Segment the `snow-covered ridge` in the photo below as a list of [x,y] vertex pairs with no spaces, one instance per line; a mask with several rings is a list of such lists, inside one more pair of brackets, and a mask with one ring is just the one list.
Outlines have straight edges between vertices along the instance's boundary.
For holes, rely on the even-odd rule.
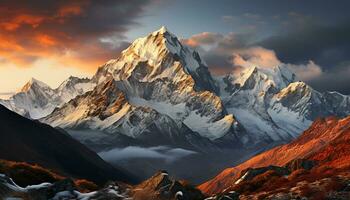
[[297,80],[295,75],[285,66],[277,66],[269,69],[253,66],[242,71],[240,75],[236,76],[226,76],[219,79],[221,91],[221,97],[228,112],[234,114],[236,118],[248,131],[252,139],[256,137],[255,141],[288,141],[296,137],[310,125],[312,121],[319,117],[334,115],[342,117],[350,114],[350,105],[348,101],[349,96],[329,92],[321,93],[313,89],[305,83]]
[[88,79],[84,79],[71,76],[61,84],[58,88],[54,89],[42,82],[33,78],[32,78],[16,93],[12,95],[9,99],[3,100],[0,99],[0,104],[4,105],[9,109],[29,118],[38,119],[48,115],[57,107],[61,106],[78,95],[82,94],[93,89],[96,84],[92,82]]

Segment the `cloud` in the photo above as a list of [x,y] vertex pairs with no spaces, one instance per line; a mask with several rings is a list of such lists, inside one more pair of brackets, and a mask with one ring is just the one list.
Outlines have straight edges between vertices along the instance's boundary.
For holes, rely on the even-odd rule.
[[320,91],[336,91],[345,94],[350,94],[350,86],[349,88],[350,83],[349,79],[350,75],[350,62],[346,62],[332,68],[326,72],[321,74],[322,75],[318,77],[309,81],[309,84],[313,86],[319,90]]
[[233,70],[232,65],[232,54],[235,50],[240,49],[247,47],[251,39],[252,35],[251,33],[240,34],[232,32],[224,35],[217,33],[203,32],[205,33],[200,33],[192,36],[192,37],[182,40],[183,43],[197,50],[207,63],[210,68],[213,72],[217,74],[221,74],[229,72]]
[[320,24],[318,20],[306,15],[302,15],[298,13],[290,13],[291,19],[284,24],[283,29],[272,36],[266,38],[256,43],[256,45],[262,46],[266,48],[274,50],[280,58],[286,62],[297,63],[306,61],[311,59],[320,64],[322,67],[329,68],[333,67],[343,61],[349,60],[350,54],[350,39],[348,36],[350,33],[350,21],[340,21],[330,24]]
[[308,81],[320,76],[322,73],[321,67],[311,60],[298,64],[286,63],[282,62],[277,56],[274,50],[264,48],[260,46],[254,46],[255,42],[251,42],[253,37],[252,35],[246,34],[228,33],[226,36],[218,33],[202,32],[204,33],[197,34],[187,39],[181,41],[197,50],[208,64],[211,71],[216,74],[237,73],[244,68],[252,66],[256,66],[260,68],[271,68],[280,65],[286,66],[298,76],[302,81]]
[[[93,71],[101,64],[106,61],[117,56],[120,51],[120,47],[124,45],[125,33],[131,25],[137,24],[136,19],[142,16],[145,9],[153,1],[149,0],[136,1],[138,0],[120,1],[108,0],[104,1],[92,0],[80,0],[74,1],[64,0],[60,1],[46,0],[30,0],[25,2],[17,0],[5,0],[0,2],[0,54],[10,63],[20,67],[31,67],[36,60],[44,58],[48,58],[62,62],[74,63],[76,67],[86,70]],[[113,45],[107,44],[100,39],[103,38],[114,38]]]
[[146,147],[131,146],[124,148],[117,148],[107,151],[98,153],[105,160],[109,162],[116,162],[121,160],[125,160],[139,158],[161,159],[167,162],[174,162],[174,161],[193,154],[196,154],[196,152],[180,148],[172,148],[165,146],[160,146],[145,148]]
[[293,72],[297,75],[298,78],[304,81],[309,81],[313,79],[318,78],[322,73],[321,67],[316,64],[311,60],[304,64],[297,64],[283,63],[277,58],[276,53],[272,50],[267,49],[260,47],[252,47],[244,49],[235,51],[233,54],[233,58],[232,63],[234,67],[238,68],[242,67],[245,68],[253,66],[260,68],[272,68],[278,66],[285,66],[289,68]]
[[292,71],[302,80],[308,82],[318,78],[323,74],[323,72],[320,66],[316,64],[315,63],[314,61],[310,60],[305,64],[301,64],[297,65],[295,64],[284,64]]
[[269,68],[274,67],[281,64],[281,62],[276,56],[275,52],[261,47],[249,47],[251,48],[239,49],[233,52],[233,58],[232,62],[234,66],[245,67],[245,68],[249,67],[254,66],[262,68]]
[[[266,13],[252,9],[252,13],[237,13],[237,15],[228,15],[221,18],[225,22],[234,23],[235,27],[250,24],[256,25],[260,21],[268,22],[265,27],[258,27],[259,31],[253,29],[246,34],[234,32],[215,38],[216,40],[210,48],[205,44],[191,37],[196,42],[194,47],[200,54],[207,63],[211,71],[216,74],[222,74],[240,71],[243,65],[260,65],[260,67],[269,67],[277,64],[286,66],[296,73],[300,79],[306,82],[319,91],[330,90],[336,90],[346,94],[350,93],[347,86],[350,85],[350,79],[346,78],[350,67],[350,41],[349,37],[350,31],[350,18],[347,16],[337,17],[335,21],[332,17],[339,15],[331,10],[326,17],[303,12],[295,7],[297,5],[291,5],[281,9],[287,9],[281,13]],[[339,7],[335,10],[342,10],[344,6],[330,4],[326,7]],[[305,6],[312,7],[313,3],[308,2]],[[276,4],[270,4],[270,6],[276,6]],[[270,32],[263,32],[267,30],[267,27]],[[212,35],[207,32],[206,35]],[[255,21],[256,23],[249,23]]]
[[218,33],[207,32],[204,32],[197,34],[187,39],[181,41],[188,45],[195,48],[201,45],[212,45],[214,44],[223,37],[222,35]]

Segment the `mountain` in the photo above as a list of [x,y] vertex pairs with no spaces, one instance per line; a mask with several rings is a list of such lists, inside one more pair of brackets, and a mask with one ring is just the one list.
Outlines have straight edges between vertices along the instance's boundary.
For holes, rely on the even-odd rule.
[[[332,115],[342,117],[350,115],[350,97],[334,92],[318,92],[303,82],[297,81],[297,77],[289,71],[287,66],[271,66],[271,68],[261,68],[254,66],[245,69],[239,74],[228,74],[222,77],[213,77],[210,73],[206,64],[200,57],[197,52],[182,44],[174,34],[163,27],[162,28],[134,41],[128,48],[124,50],[119,58],[111,60],[99,67],[95,75],[90,79],[82,79],[71,77],[54,90],[42,83],[32,81],[9,100],[0,101],[4,105],[14,111],[31,118],[43,118],[42,122],[68,129],[81,129],[100,130],[105,132],[123,134],[128,137],[134,138],[144,135],[145,130],[152,132],[168,132],[166,127],[172,127],[180,131],[193,132],[215,143],[219,141],[232,148],[240,148],[242,143],[247,147],[266,146],[287,142],[295,138],[303,131],[308,128],[317,117],[324,117]],[[109,87],[123,97],[123,101],[117,103],[119,107],[111,104],[116,99],[113,95],[104,97],[103,106],[98,101],[98,90],[105,89]],[[85,102],[91,103],[95,106],[102,106],[101,110],[92,107]],[[161,119],[163,128],[153,123]],[[116,82],[108,83],[112,78]],[[149,127],[157,127],[151,131]],[[140,118],[144,118],[140,124]]]
[[[258,155],[235,167],[226,169],[219,174],[214,178],[199,186],[202,191],[207,194],[214,194],[237,189],[242,181],[241,188],[244,180],[252,180],[256,176],[261,175],[268,171],[275,170],[272,166],[280,166],[279,170],[284,170],[284,175],[290,175],[289,179],[302,171],[295,170],[304,169],[313,169],[309,172],[304,170],[296,182],[306,181],[311,182],[319,180],[323,178],[336,177],[340,174],[350,181],[350,174],[342,174],[350,169],[349,161],[350,157],[350,116],[342,119],[339,119],[334,117],[322,118],[315,120],[309,128],[298,138],[287,144],[279,146]],[[276,190],[280,187],[286,187],[290,189],[296,185],[283,185],[283,182],[276,183],[271,182],[265,185],[274,184],[274,188],[270,188],[270,190]],[[289,183],[297,184],[290,180]],[[294,171],[296,172],[292,175],[289,174]],[[253,184],[251,181],[246,184]],[[257,192],[259,188],[253,190]],[[342,181],[338,180],[339,184]]]
[[[232,135],[233,138],[235,120],[232,114],[227,113],[220,99],[216,94],[218,89],[204,62],[200,58],[198,53],[181,44],[177,38],[165,28],[161,29],[152,33],[146,37],[135,40],[122,54],[118,59],[108,61],[105,65],[101,66],[91,80],[99,85],[117,88],[117,93],[123,97],[118,108],[113,107],[114,96],[107,96],[103,106],[107,108],[116,108],[107,110],[102,109],[94,111],[82,108],[86,104],[81,104],[72,110],[66,108],[71,107],[83,97],[78,97],[46,117],[41,121],[63,128],[75,129],[81,127],[92,129],[105,130],[109,132],[118,132],[134,138],[140,136],[146,127],[150,127],[156,118],[162,121],[155,127],[160,128],[161,123],[164,128],[161,132],[170,127],[197,133],[201,136],[213,141],[227,135]],[[89,102],[98,100],[99,88],[95,88],[95,91],[88,95]],[[108,83],[112,77],[116,83]],[[93,117],[100,115],[99,120]],[[139,119],[143,122],[134,121]]]
[[101,159],[97,154],[90,150],[80,143],[72,138],[66,133],[55,129],[48,125],[27,119],[15,113],[0,105],[0,119],[1,123],[0,130],[0,158],[3,159],[17,161],[22,161],[30,163],[36,163],[46,167],[77,178],[85,178],[100,183],[110,180],[117,180],[129,182],[135,181],[135,178],[123,169],[114,168]]
[[29,118],[34,119],[38,119],[48,115],[57,107],[62,105],[71,99],[92,89],[96,85],[88,79],[84,79],[71,76],[65,81],[57,88],[53,89],[46,84],[40,81],[33,78],[22,87],[23,88],[13,95],[7,100],[0,100],[0,103],[9,109]]
[[[209,139],[202,138],[198,133],[194,132],[181,122],[177,122],[168,116],[160,113],[151,107],[140,107],[134,106],[129,103],[125,94],[118,88],[115,80],[111,79],[96,86],[93,90],[81,95],[65,104],[61,108],[56,110],[49,116],[42,119],[45,122],[58,127],[81,129],[91,129],[100,130],[110,134],[119,135],[124,135],[123,141],[110,147],[115,147],[121,143],[128,143],[130,146],[133,140],[135,144],[140,145],[138,141],[142,141],[142,145],[147,146],[154,146],[168,144],[192,149],[196,147],[204,150],[214,146]],[[104,146],[105,150],[109,146]]]
[[[350,114],[350,97],[334,92],[328,92],[320,93],[303,82],[297,81],[297,77],[284,66],[277,66],[270,68],[249,67],[237,75],[231,73],[223,77],[212,77],[205,63],[200,57],[198,53],[181,44],[175,35],[169,32],[165,27],[135,41],[123,52],[119,58],[109,61],[100,67],[90,81],[101,86],[113,78],[118,91],[124,95],[124,109],[117,110],[97,120],[88,116],[75,117],[82,113],[71,112],[63,108],[56,110],[41,121],[63,128],[76,129],[82,127],[89,129],[106,131],[110,133],[116,132],[132,137],[140,136],[145,127],[150,127],[154,120],[143,120],[143,127],[133,127],[133,122],[125,124],[126,117],[135,115],[135,109],[139,111],[137,117],[132,117],[131,122],[139,117],[144,118],[151,109],[160,115],[164,115],[169,120],[162,120],[166,127],[176,127],[180,129],[184,127],[214,142],[225,140],[225,144],[234,148],[239,148],[239,143],[243,143],[246,147],[265,146],[289,141],[295,138],[303,131],[308,128],[317,117],[325,117],[331,115],[342,117]],[[80,107],[75,111],[83,112]],[[158,132],[159,129],[150,131]],[[73,104],[73,100],[67,104]]]
[[322,93],[315,90],[305,83],[297,80],[295,75],[289,71],[286,66],[277,66],[270,69],[254,67],[247,68],[238,75],[227,75],[219,79],[221,91],[220,96],[228,113],[232,113],[236,119],[248,132],[247,140],[256,144],[262,142],[267,144],[278,141],[287,142],[295,138],[302,132],[307,129],[316,118],[334,115],[340,117],[344,117],[350,114],[350,97],[334,92],[326,92]]

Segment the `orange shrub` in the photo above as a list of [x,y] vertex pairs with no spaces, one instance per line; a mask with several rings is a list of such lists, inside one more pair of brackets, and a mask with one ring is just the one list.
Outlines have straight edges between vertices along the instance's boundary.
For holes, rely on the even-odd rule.
[[79,191],[84,193],[98,190],[98,186],[94,183],[90,181],[83,179],[77,179],[79,180],[75,180],[74,182],[77,187],[77,188]]
[[63,177],[37,165],[33,165],[23,162],[14,162],[10,161],[0,160],[0,173],[6,174],[8,176],[13,179],[16,183],[17,184],[23,187],[27,186],[28,185],[32,185],[39,184],[44,182],[48,182],[52,183],[62,179]]

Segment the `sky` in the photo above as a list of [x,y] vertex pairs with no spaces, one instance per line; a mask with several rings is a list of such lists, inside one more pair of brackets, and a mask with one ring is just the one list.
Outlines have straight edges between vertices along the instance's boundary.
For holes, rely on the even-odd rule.
[[110,59],[116,58],[134,39],[147,35],[164,25],[183,42],[199,52],[213,74],[219,75],[239,72],[243,68],[253,65],[264,68],[269,68],[278,65],[285,65],[298,75],[299,79],[306,82],[319,91],[333,90],[350,95],[350,12],[348,12],[350,1],[346,0],[236,0],[109,0],[102,1],[94,0],[44,0],[0,0],[0,95],[14,92],[20,88],[32,77],[42,81],[54,88],[71,75],[82,77],[91,77],[98,67]]

